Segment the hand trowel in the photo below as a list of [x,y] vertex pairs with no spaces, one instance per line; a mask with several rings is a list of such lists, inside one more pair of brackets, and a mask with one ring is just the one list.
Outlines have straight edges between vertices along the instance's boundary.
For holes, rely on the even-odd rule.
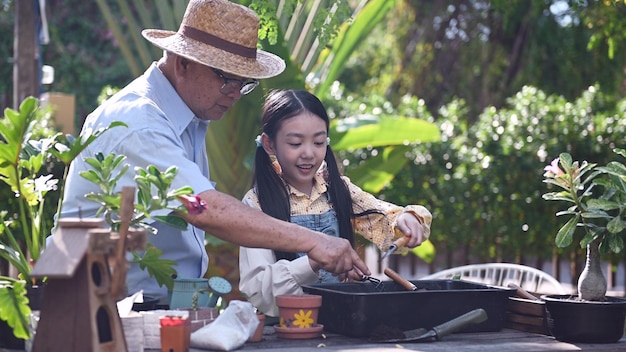
[[390,255],[400,248],[405,246],[408,242],[410,239],[410,237],[406,236],[402,233],[396,228],[395,230],[398,235],[398,232],[401,236],[392,243],[389,248],[381,257],[379,261],[381,262]]
[[382,329],[376,329],[371,333],[370,341],[395,343],[406,342],[415,342],[435,339],[438,340],[457,331],[470,324],[475,324],[483,322],[488,318],[485,309],[479,308],[468,312],[458,317],[429,329],[423,328],[405,331],[394,331],[391,333]]

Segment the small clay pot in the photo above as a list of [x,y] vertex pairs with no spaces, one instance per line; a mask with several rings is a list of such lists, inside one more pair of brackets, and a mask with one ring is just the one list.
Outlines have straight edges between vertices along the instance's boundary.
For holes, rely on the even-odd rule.
[[276,297],[276,303],[279,309],[279,326],[285,328],[310,328],[317,324],[319,309],[322,303],[322,296],[320,295],[303,294],[299,295],[291,294],[286,295],[280,295]]
[[259,322],[256,329],[254,333],[248,340],[248,342],[258,342],[262,340],[263,338],[263,331],[265,323],[265,314],[261,313],[257,313],[256,316],[258,318]]
[[280,327],[279,325],[275,325],[274,328],[279,338],[288,339],[308,339],[317,338],[320,336],[323,329],[323,325],[319,324],[315,324],[308,328],[292,328]]

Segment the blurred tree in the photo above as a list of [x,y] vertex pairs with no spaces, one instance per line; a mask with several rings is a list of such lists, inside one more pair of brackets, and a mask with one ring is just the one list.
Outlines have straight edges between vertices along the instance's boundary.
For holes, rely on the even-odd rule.
[[598,82],[606,93],[622,96],[625,92],[626,45],[621,44],[626,33],[626,5],[621,1],[588,1],[500,0],[484,1],[480,0],[434,1],[406,0],[399,2],[385,22],[387,26],[376,28],[361,52],[352,59],[348,68],[339,79],[353,95],[369,94],[371,90],[384,94],[393,104],[398,104],[403,95],[411,95],[423,98],[430,111],[435,111],[455,98],[464,99],[469,110],[468,119],[472,123],[484,108],[491,105],[498,107],[525,85],[532,85],[552,94],[564,95],[567,99],[574,99],[589,86]]

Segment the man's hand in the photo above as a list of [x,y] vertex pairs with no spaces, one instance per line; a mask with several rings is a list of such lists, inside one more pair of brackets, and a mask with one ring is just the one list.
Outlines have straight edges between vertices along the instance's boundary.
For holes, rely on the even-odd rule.
[[358,280],[363,275],[370,275],[371,273],[365,264],[351,246],[349,242],[345,239],[321,234],[316,240],[316,244],[307,254],[310,259],[318,264],[312,267],[323,269],[332,273],[338,276],[340,280],[347,278]]

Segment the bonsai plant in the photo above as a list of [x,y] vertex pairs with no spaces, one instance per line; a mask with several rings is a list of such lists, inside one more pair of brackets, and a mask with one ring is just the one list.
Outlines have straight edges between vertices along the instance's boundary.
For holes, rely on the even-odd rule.
[[[572,243],[577,230],[583,234],[579,244],[586,249],[587,256],[585,266],[578,279],[576,303],[569,299],[563,316],[557,309],[558,300],[569,297],[543,296],[549,315],[549,323],[553,335],[562,340],[586,342],[614,342],[622,338],[626,311],[626,300],[606,296],[607,282],[601,269],[600,256],[609,252],[620,253],[624,247],[624,237],[626,226],[626,165],[613,161],[604,166],[598,166],[594,163],[574,161],[569,153],[563,153],[545,168],[544,181],[561,189],[560,191],[545,193],[542,198],[552,201],[564,201],[569,203],[568,207],[555,215],[566,216],[570,219],[557,231],[555,243],[558,247],[566,247]],[[580,319],[573,315],[577,306],[587,309]],[[616,154],[626,157],[625,149],[613,149]],[[577,324],[566,328],[561,328],[560,323]],[[613,313],[612,317],[599,316],[604,313]],[[593,313],[598,318],[594,320]]]

